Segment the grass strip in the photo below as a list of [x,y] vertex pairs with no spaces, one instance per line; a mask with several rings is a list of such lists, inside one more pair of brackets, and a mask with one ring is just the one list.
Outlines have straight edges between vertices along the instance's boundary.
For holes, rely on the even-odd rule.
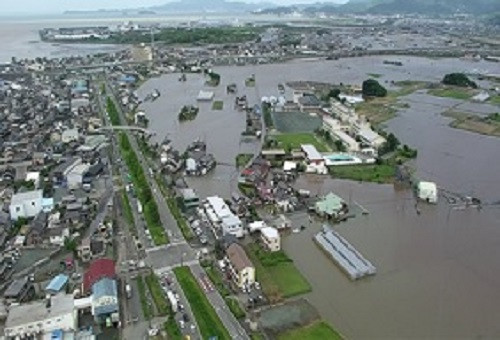
[[204,339],[207,339],[215,336],[220,340],[227,339],[231,339],[230,335],[223,325],[220,319],[199,285],[192,273],[189,267],[179,267],[174,269],[174,272],[181,287],[190,305],[200,330],[201,334]]

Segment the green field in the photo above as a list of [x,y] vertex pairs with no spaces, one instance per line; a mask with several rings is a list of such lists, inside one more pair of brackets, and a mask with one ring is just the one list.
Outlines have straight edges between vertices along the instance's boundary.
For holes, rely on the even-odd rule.
[[246,315],[244,311],[241,307],[237,299],[237,298],[226,297],[225,299],[224,299],[229,308],[232,313],[237,319],[241,319],[245,317],[245,315]]
[[122,188],[121,193],[122,207],[123,207],[125,219],[129,225],[130,230],[135,236],[138,232],[136,231],[134,219],[128,196],[124,188],[123,190]]
[[226,339],[231,339],[230,335],[223,325],[217,314],[208,300],[192,273],[189,267],[180,267],[173,270],[181,287],[190,305],[200,330],[202,337],[206,339],[216,336],[219,340]]
[[475,91],[470,89],[465,88],[451,87],[448,87],[444,88],[432,89],[428,91],[429,94],[434,96],[452,98],[456,99],[467,100],[471,98],[475,93]]
[[300,144],[310,144],[314,145],[319,152],[326,152],[331,151],[329,147],[322,141],[318,137],[311,133],[288,133],[284,134],[275,135],[271,136],[276,140],[283,149],[287,150],[291,150],[300,149]]
[[343,339],[342,336],[326,323],[322,321],[318,321],[310,325],[289,331],[282,334],[278,336],[278,340],[339,340]]
[[306,293],[311,291],[311,287],[307,281],[298,270],[290,259],[289,259],[283,251],[271,253],[264,250],[255,244],[247,246],[247,252],[256,269],[257,280],[261,283],[263,291],[271,302],[275,302],[291,297]]
[[146,284],[149,290],[159,315],[164,316],[168,315],[169,311],[169,305],[161,288],[160,283],[155,275],[152,273],[145,277]]
[[249,154],[243,153],[245,154],[238,154],[236,157],[236,166],[239,167],[246,166],[247,163],[252,159],[253,155],[254,154]]
[[146,294],[146,288],[144,282],[144,280],[142,276],[138,276],[135,280],[137,283],[139,296],[143,313],[146,320],[150,320],[154,314],[152,306],[149,303]]
[[500,95],[495,95],[497,96],[492,96],[487,102],[491,104],[498,105],[500,105]]
[[344,166],[340,166],[330,167],[330,173],[332,177],[337,178],[368,182],[385,183],[391,183],[394,179],[396,169],[395,165],[389,164],[374,164],[372,165],[362,165]]
[[222,101],[214,101],[212,105],[212,110],[223,110],[224,104],[224,102]]

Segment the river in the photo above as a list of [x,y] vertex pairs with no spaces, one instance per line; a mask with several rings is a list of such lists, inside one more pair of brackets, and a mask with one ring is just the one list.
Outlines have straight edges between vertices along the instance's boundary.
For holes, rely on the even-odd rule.
[[[498,307],[500,278],[500,212],[499,205],[487,205],[480,211],[473,209],[455,210],[442,201],[436,206],[419,205],[420,214],[416,213],[412,192],[396,190],[392,185],[381,185],[303,176],[296,185],[321,194],[333,191],[352,203],[357,202],[370,211],[370,215],[357,217],[334,227],[378,268],[376,276],[353,283],[312,243],[311,236],[321,228],[320,223],[313,223],[304,232],[284,238],[282,245],[314,288],[307,297],[323,317],[349,338],[358,339],[389,338],[445,338],[500,337],[500,311]],[[394,57],[403,61],[404,67],[383,65],[383,57],[364,57],[331,61],[295,61],[283,64],[235,67],[218,67],[214,70],[221,75],[221,85],[214,89],[216,99],[224,100],[224,111],[211,111],[211,104],[202,104],[196,121],[179,124],[176,118],[182,105],[194,104],[198,91],[206,87],[203,75],[188,75],[187,82],[178,82],[178,75],[167,75],[147,81],[138,91],[143,97],[157,87],[162,94],[159,100],[142,105],[150,120],[150,128],[157,132],[160,141],[167,133],[179,149],[198,137],[207,141],[209,151],[214,153],[219,162],[231,163],[239,152],[249,151],[256,147],[256,143],[242,143],[239,138],[245,123],[244,115],[233,108],[234,95],[225,94],[225,86],[233,82],[238,85],[239,95],[247,94],[252,105],[262,96],[278,95],[277,84],[297,80],[308,80],[359,85],[371,73],[382,74],[380,81],[389,85],[392,80],[415,80],[438,81],[448,72],[496,71],[499,64],[452,59],[432,59],[408,57]],[[500,139],[453,129],[448,126],[450,120],[439,114],[452,106],[485,115],[499,108],[485,104],[471,104],[449,99],[435,98],[420,92],[403,98],[411,105],[386,124],[387,129],[395,133],[402,142],[417,148],[420,153],[415,166],[419,177],[437,182],[439,186],[453,191],[477,196],[487,203],[500,202],[500,161]],[[236,168],[222,165],[207,177],[190,179],[189,183],[202,197],[218,194],[228,198],[234,187]],[[252,74],[256,74],[257,88],[246,88],[243,81]],[[295,223],[310,225],[306,218],[296,217]]]

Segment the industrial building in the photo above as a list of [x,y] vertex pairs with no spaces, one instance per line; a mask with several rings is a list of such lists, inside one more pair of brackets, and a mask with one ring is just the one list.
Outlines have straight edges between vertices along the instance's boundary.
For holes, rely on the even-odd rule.
[[344,270],[351,280],[354,280],[362,278],[368,275],[372,275],[376,273],[376,268],[367,260],[350,244],[342,237],[338,233],[326,226],[324,226],[322,231],[315,235],[314,239],[319,246]]

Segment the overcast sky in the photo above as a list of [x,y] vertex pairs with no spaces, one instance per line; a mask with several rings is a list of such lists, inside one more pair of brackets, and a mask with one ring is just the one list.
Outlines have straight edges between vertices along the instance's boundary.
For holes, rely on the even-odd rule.
[[[41,14],[56,13],[60,13],[66,10],[106,9],[115,8],[130,8],[143,7],[162,4],[173,1],[171,0],[11,0],[0,0],[0,15],[4,15],[19,13]],[[281,5],[297,3],[311,3],[318,2],[318,0],[271,0],[269,1]],[[330,0],[338,3],[346,2],[346,0]],[[260,2],[256,0],[248,0],[248,2]],[[329,0],[323,0],[325,3]]]

